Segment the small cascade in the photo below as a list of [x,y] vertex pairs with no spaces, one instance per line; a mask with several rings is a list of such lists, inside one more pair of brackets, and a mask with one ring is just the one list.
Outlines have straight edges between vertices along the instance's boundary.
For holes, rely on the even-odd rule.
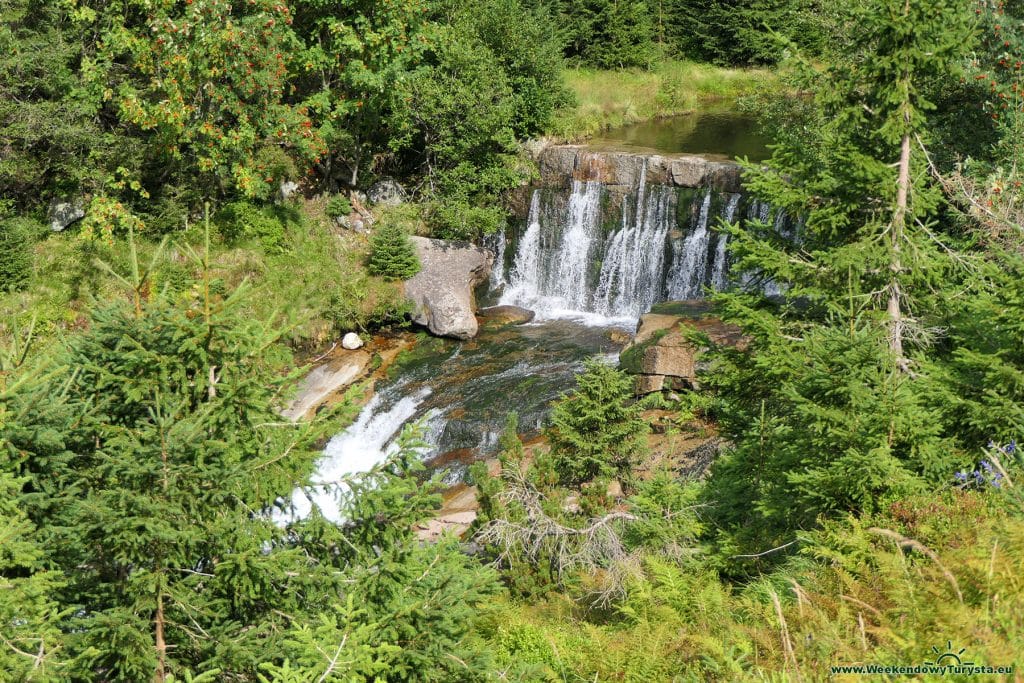
[[[729,235],[725,233],[719,233],[717,243],[711,278],[711,286],[716,291],[721,291],[728,286],[727,276],[728,262],[727,244]],[[742,196],[738,194],[732,194],[729,199],[724,214],[724,220],[730,224],[735,221],[738,208]]]
[[[499,303],[534,309],[538,320],[569,318],[600,324],[629,324],[661,300],[701,299],[708,289],[721,290],[729,286],[728,235],[715,230],[718,218],[728,222],[773,217],[769,206],[756,202],[744,205],[744,195],[706,188],[695,192],[648,182],[648,165],[641,165],[635,190],[624,195],[620,187],[609,187],[596,180],[573,180],[568,198],[554,190],[534,190],[525,230],[508,245],[515,255],[509,268],[500,254],[493,286],[501,291]],[[500,241],[494,246],[504,254],[505,243]]]
[[708,224],[712,199],[712,193],[710,189],[705,193],[695,229],[685,238],[681,250],[676,252],[668,288],[668,298],[678,300],[698,298],[702,294],[707,258],[709,239]]
[[489,284],[491,288],[496,289],[504,283],[505,279],[505,260],[507,239],[505,231],[501,230],[485,238],[484,246],[494,252],[495,259],[489,280]]
[[340,499],[350,488],[341,481],[350,475],[366,472],[385,461],[394,449],[393,441],[403,426],[416,414],[419,407],[431,392],[425,388],[403,396],[403,385],[396,385],[388,391],[375,395],[363,409],[357,419],[349,428],[332,438],[327,444],[309,488],[298,488],[292,493],[291,514],[276,514],[275,519],[280,523],[309,516],[314,503],[326,518],[335,522],[342,522]]
[[610,238],[602,262],[602,266],[592,305],[594,311],[608,317],[638,317],[648,310],[661,297],[665,252],[659,245],[663,245],[675,219],[676,198],[674,193],[658,186],[648,188],[646,181],[646,165],[641,169],[640,182],[634,207],[623,206],[622,228]]

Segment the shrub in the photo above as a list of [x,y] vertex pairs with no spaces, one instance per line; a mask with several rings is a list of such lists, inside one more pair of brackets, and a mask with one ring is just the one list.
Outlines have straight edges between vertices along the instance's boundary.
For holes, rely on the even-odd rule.
[[338,194],[331,197],[327,203],[325,211],[328,217],[332,219],[336,219],[347,216],[352,213],[352,206],[350,200],[342,194]]
[[399,226],[392,224],[384,224],[374,234],[371,241],[371,250],[368,267],[371,274],[378,275],[390,280],[408,279],[414,276],[420,269],[420,263],[414,247],[406,234]]
[[34,234],[38,231],[38,227],[33,221],[23,218],[9,218],[0,221],[0,291],[12,291],[22,289],[26,284],[31,274],[32,268],[32,244],[34,240]]
[[259,207],[244,200],[226,204],[218,213],[216,219],[220,232],[226,241],[232,242],[248,239],[257,239],[268,253],[282,252],[285,231],[285,223],[287,218],[270,207]]
[[585,364],[585,372],[577,378],[577,389],[555,404],[551,417],[551,425],[546,432],[554,462],[554,468],[562,485],[579,484],[600,477],[625,475],[646,447],[644,441],[650,425],[642,418],[642,407],[633,400],[633,381],[630,376],[597,360],[588,360]]

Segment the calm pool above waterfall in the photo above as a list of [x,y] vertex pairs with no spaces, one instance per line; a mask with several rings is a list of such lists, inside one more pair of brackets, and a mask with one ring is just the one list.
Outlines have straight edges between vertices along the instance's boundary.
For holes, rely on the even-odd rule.
[[589,145],[596,148],[613,148],[639,152],[647,151],[665,154],[678,153],[698,154],[725,159],[746,157],[753,161],[761,161],[771,156],[766,146],[769,141],[759,133],[754,116],[729,110],[712,110],[639,123],[610,130],[590,141]]

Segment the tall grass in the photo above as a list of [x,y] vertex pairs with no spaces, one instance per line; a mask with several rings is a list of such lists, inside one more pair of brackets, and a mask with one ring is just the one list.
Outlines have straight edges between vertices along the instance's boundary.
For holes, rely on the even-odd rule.
[[[962,661],[991,666],[1015,666],[1014,674],[978,677],[987,680],[1024,681],[1024,519],[997,500],[974,492],[935,494],[896,504],[886,516],[831,524],[804,538],[804,552],[779,569],[739,587],[723,582],[711,571],[688,568],[650,557],[644,575],[614,616],[588,614],[564,596],[531,606],[512,602],[499,609],[484,637],[512,680],[549,681],[865,681],[857,675],[830,675],[831,666],[867,664],[917,666],[937,659],[951,645],[953,653],[963,648]],[[923,675],[914,680],[970,680],[964,677]]]
[[651,70],[608,71],[589,69],[568,69],[564,74],[566,84],[575,96],[575,104],[558,111],[550,131],[552,136],[567,141],[582,139],[609,128],[650,119],[687,113],[717,101],[726,100],[778,86],[778,78],[775,72],[763,69],[741,69],[717,67],[712,65],[678,61],[664,61]]

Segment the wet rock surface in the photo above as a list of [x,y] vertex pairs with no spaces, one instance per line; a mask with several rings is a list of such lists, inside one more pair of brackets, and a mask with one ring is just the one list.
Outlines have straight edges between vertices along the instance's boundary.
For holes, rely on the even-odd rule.
[[500,305],[479,309],[478,316],[483,319],[484,324],[497,326],[525,324],[534,320],[535,316],[535,312],[525,308],[511,305]]
[[597,149],[582,145],[554,145],[545,148],[539,155],[540,183],[541,187],[564,187],[572,180],[598,181],[607,186],[631,189],[638,185],[642,170],[646,164],[647,183],[686,188],[710,187],[723,192],[741,192],[741,167],[734,162],[711,159],[701,155],[685,154],[663,154]]

